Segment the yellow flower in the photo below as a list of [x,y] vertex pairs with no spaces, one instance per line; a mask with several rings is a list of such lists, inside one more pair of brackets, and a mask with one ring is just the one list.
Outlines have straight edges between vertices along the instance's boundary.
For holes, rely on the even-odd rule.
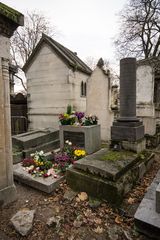
[[69,114],[65,113],[64,112],[64,117],[67,118],[69,118]]
[[81,156],[85,156],[86,154],[85,150],[77,149],[74,151],[75,156],[80,157]]

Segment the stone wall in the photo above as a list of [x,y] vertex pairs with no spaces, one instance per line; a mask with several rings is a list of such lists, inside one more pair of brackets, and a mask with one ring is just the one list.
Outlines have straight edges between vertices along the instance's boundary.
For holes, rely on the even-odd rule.
[[105,141],[111,140],[110,139],[110,129],[114,116],[114,115],[110,108],[110,99],[111,91],[110,84],[110,80],[108,77],[101,68],[97,66],[90,77],[87,82],[87,97],[86,110],[87,114],[90,114],[97,115],[99,119],[99,123],[101,126],[101,139]]
[[85,96],[81,96],[81,83],[83,80],[83,83],[87,82],[87,80],[89,77],[85,74],[81,72],[73,72],[71,69],[69,72],[69,82],[71,85],[71,93],[73,101],[73,105],[74,107],[77,111],[81,111],[85,112],[86,110],[86,98]]
[[136,101],[137,105],[136,110],[138,118],[139,117],[142,119],[145,127],[145,133],[147,134],[154,135],[156,131],[156,120],[155,115],[154,96],[154,75],[152,66],[146,64],[144,65],[139,64],[137,68],[136,74],[137,80],[137,97]]
[[82,73],[74,72],[67,66],[47,44],[44,44],[36,57],[30,66],[26,74],[27,78],[28,98],[28,115],[30,123],[29,124],[29,129],[32,130],[49,127],[53,127],[58,128],[58,115],[66,110],[67,105],[70,104],[73,106],[75,106],[78,111],[85,111],[86,102],[85,98],[80,98],[80,84],[82,80],[86,81],[87,75]]

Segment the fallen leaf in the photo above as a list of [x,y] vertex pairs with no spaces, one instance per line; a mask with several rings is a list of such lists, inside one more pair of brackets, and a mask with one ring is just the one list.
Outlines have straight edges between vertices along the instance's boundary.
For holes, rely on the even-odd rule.
[[78,198],[82,201],[86,201],[88,198],[88,196],[86,192],[82,192],[78,194]]
[[120,224],[124,221],[123,220],[120,216],[116,216],[115,221],[115,223]]
[[129,204],[133,204],[135,201],[135,199],[131,197],[128,199],[128,202]]
[[79,197],[76,197],[76,202],[80,202],[81,201]]
[[103,228],[98,226],[97,228],[93,230],[95,232],[99,234],[101,234],[103,232]]
[[77,228],[81,227],[82,223],[82,221],[75,220],[73,223],[73,226]]
[[95,219],[94,218],[94,222],[99,225],[102,224],[102,220],[99,218]]

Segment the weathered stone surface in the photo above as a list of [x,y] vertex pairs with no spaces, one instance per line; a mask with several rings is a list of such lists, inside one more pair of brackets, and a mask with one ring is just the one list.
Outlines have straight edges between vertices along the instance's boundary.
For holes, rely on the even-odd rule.
[[[63,148],[66,140],[67,140],[71,141],[74,146],[75,146],[82,147],[86,150],[87,154],[90,154],[99,150],[101,146],[100,126],[100,125],[82,126],[78,126],[62,125],[64,126],[60,126],[60,145],[61,149]],[[77,133],[76,137],[72,138],[72,133]],[[68,135],[69,133],[71,134],[66,136],[68,137],[66,139],[65,137],[65,131]],[[79,132],[81,140],[80,138],[81,143],[80,144],[79,142]],[[83,138],[82,136],[83,133]],[[69,137],[70,136],[70,139]]]
[[13,164],[16,164],[22,161],[22,152],[15,152],[17,153],[13,153]]
[[18,232],[23,236],[27,236],[30,232],[32,228],[33,224],[34,214],[35,214],[35,210],[20,210],[22,211],[18,211],[11,219],[11,221],[17,232]]
[[119,141],[123,140],[130,141],[136,141],[143,138],[144,136],[144,127],[143,125],[135,127],[121,126],[121,123],[119,123],[118,126],[112,126],[111,129],[111,136],[112,140],[116,140]]
[[0,190],[0,206],[4,205],[2,206],[4,206],[11,202],[15,201],[16,199],[17,201],[17,193],[15,185],[13,185],[15,184],[11,185],[5,188],[1,189]]
[[59,148],[59,143],[60,145],[59,139],[57,140],[52,141],[42,144],[42,143],[39,145],[35,147],[27,149],[28,150],[23,150],[22,153],[23,157],[31,156],[29,155],[32,153],[36,153],[34,152],[43,150],[45,153],[49,151],[53,151],[55,149]]
[[125,58],[120,60],[120,117],[114,122],[112,127],[111,128],[111,138],[114,142],[114,140],[119,141],[136,141],[141,139],[144,138],[144,126],[136,116],[136,58]]
[[[10,48],[10,43],[9,37],[11,37],[14,31],[19,25],[20,21],[19,17],[23,21],[23,15],[5,5],[0,2],[0,167],[0,205],[4,205],[16,199],[16,190],[13,181],[13,170],[12,166],[13,164],[12,155],[11,132],[11,128],[10,105],[10,99],[9,78],[9,70]],[[16,20],[11,17],[15,16]]]
[[132,142],[126,141],[122,141],[123,150],[124,149],[132,151],[139,153],[145,150],[146,146],[146,139],[144,138],[140,139],[142,140]]
[[107,150],[102,149],[96,153],[86,157],[76,162],[73,167],[67,170],[66,177],[67,182],[72,189],[76,191],[86,192],[90,196],[92,197],[106,200],[112,204],[118,205],[122,202],[123,197],[127,192],[131,190],[136,181],[142,177],[144,173],[139,166],[141,165],[141,162],[144,162],[145,170],[147,170],[147,166],[154,156],[155,155],[151,155],[148,159],[141,161],[137,160],[131,158],[131,160],[124,160],[126,161],[120,160],[113,161],[96,160],[101,157]]
[[36,147],[42,144],[46,143],[59,139],[59,131],[54,129],[48,128],[50,129],[45,129],[34,131],[32,131],[25,133],[14,136],[12,136],[12,142],[14,146],[18,146],[20,148],[24,150],[31,148]]
[[100,159],[110,151],[107,149],[102,149],[97,152],[91,155],[86,156],[86,157],[75,162],[74,167],[74,168],[82,170],[86,172],[88,171],[89,173],[101,176],[102,177],[115,181],[119,178],[139,161],[136,154],[132,154],[126,159],[125,160],[123,159],[112,161],[108,161]]
[[77,194],[78,193],[71,190],[67,190],[64,195],[64,199],[69,200],[67,201],[72,201],[75,197]]
[[[106,179],[90,174],[87,173],[83,171],[80,171],[76,169],[71,168],[67,170],[66,176],[67,182],[72,189],[76,191],[82,191],[87,192],[88,195],[92,197],[101,199],[106,200],[111,203],[114,204],[118,205],[121,203],[123,195],[124,194],[130,190],[136,178],[136,176],[130,176],[131,172],[123,178],[120,180],[116,182],[110,181]],[[135,171],[135,175],[137,174]]]
[[[87,88],[86,109],[86,114],[89,115],[94,113],[97,117],[98,117],[101,129],[101,140],[105,141],[109,141],[110,139],[110,127],[112,124],[114,118],[114,114],[112,110],[111,109],[111,105],[113,106],[115,102],[115,98],[113,97],[113,88],[111,88],[110,79],[110,75],[105,73],[104,70],[98,67],[96,67],[93,72],[91,76],[87,81]],[[114,90],[115,93],[117,91],[115,90]]]
[[5,36],[9,38],[13,35],[13,33],[19,25],[23,26],[24,24],[24,16],[20,13],[14,9],[13,9],[6,5],[0,2],[0,19],[1,23],[0,30],[0,34]]
[[135,219],[135,225],[137,230],[142,233],[147,235],[153,239],[157,239],[158,240],[160,235],[160,224],[159,226],[160,220],[160,214],[156,212],[156,189],[159,183],[160,179],[160,171],[158,171],[158,172],[152,183],[148,189],[148,190],[138,208],[134,217]]
[[160,213],[160,183],[159,183],[156,189],[156,212],[159,213]]
[[58,178],[54,178],[50,176],[50,177],[45,178],[41,177],[34,177],[30,174],[25,171],[20,163],[14,165],[14,179],[25,184],[42,191],[48,193],[50,193],[54,191],[59,185],[64,178],[64,176],[62,176],[58,175]]

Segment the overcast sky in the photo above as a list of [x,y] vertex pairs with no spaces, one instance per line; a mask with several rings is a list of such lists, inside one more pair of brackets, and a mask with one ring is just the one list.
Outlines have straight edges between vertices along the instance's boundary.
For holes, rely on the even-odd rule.
[[3,0],[1,1],[9,6],[14,8],[23,13],[27,10],[37,9],[41,11],[48,17],[49,17],[52,24],[57,26],[57,28],[60,33],[56,38],[56,40],[73,51],[78,53],[78,56],[84,60],[86,57],[91,56],[97,58],[102,57],[109,60],[111,64],[115,63],[118,64],[115,59],[115,49],[113,45],[113,38],[118,31],[118,18],[117,14],[124,6],[127,0],[44,0],[46,1],[38,0]]

